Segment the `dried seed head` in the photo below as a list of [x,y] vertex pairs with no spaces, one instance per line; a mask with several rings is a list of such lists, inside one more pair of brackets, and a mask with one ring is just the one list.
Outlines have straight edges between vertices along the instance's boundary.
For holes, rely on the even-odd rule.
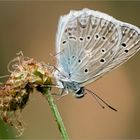
[[[37,62],[33,59],[28,57],[25,57],[22,52],[21,52],[17,54],[17,57],[12,60],[8,65],[8,69],[10,73],[10,75],[8,79],[5,84],[3,84],[0,88],[0,104],[1,116],[4,121],[9,124],[17,128],[21,135],[24,129],[22,123],[18,118],[19,114],[20,116],[22,114],[20,113],[27,103],[28,102],[30,93],[32,93],[35,88],[41,85],[45,86],[53,84],[52,83],[52,78],[51,73],[48,69],[48,66],[44,63]],[[10,113],[8,112],[12,113],[12,116],[8,114]],[[17,115],[16,112],[19,111],[19,112]]]

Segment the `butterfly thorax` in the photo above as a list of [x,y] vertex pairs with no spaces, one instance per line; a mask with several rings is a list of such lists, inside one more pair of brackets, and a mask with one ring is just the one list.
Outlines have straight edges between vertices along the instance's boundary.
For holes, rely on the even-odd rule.
[[74,93],[74,95],[76,98],[80,98],[84,96],[84,90],[85,92],[84,87],[81,87],[79,83],[71,80],[70,77],[67,76],[63,74],[59,71],[55,71],[54,73],[54,77],[56,78],[57,83],[59,87],[64,89],[64,91],[69,93],[70,92]]

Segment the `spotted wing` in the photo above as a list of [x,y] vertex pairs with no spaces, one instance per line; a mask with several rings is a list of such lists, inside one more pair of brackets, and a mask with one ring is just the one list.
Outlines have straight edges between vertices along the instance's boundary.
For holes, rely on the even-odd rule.
[[129,24],[121,22],[106,14],[100,12],[87,9],[84,9],[80,11],[72,11],[67,15],[62,17],[60,20],[58,29],[56,45],[57,53],[58,68],[60,68],[62,73],[69,77],[71,81],[75,81],[83,85],[83,86],[94,81],[102,76],[109,71],[123,63],[136,53],[140,47],[140,33],[139,28]]

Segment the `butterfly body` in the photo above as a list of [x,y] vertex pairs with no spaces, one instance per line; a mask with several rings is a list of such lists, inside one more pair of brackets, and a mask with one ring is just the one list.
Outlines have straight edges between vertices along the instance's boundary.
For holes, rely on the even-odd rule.
[[[80,84],[74,81],[71,81],[69,78],[71,77],[65,78],[64,75],[62,75],[60,76],[61,73],[58,73],[58,71],[55,72],[55,77],[59,77],[57,78],[57,82],[60,88],[64,89],[66,92],[73,92],[76,98],[80,98],[84,96],[84,87],[81,87]],[[60,75],[57,75],[58,74]]]
[[125,62],[132,57],[135,53],[139,51],[140,47],[140,29],[135,26],[118,20],[106,14],[97,11],[86,9],[78,11],[72,11],[68,14],[60,18],[56,40],[57,66],[58,70],[55,71],[54,75],[59,86],[67,91],[73,91],[76,97],[84,97],[84,86],[100,78],[105,74],[116,68]]

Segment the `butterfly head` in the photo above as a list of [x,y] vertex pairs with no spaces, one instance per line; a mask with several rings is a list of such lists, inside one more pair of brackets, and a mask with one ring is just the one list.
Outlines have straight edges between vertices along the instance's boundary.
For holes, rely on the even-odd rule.
[[80,87],[80,89],[79,90],[75,92],[75,96],[76,98],[80,98],[84,97],[85,93],[85,91],[84,87]]
[[74,95],[76,98],[80,98],[84,97],[85,93],[84,87],[80,87],[80,84],[76,82],[72,81],[67,81],[69,82],[63,81],[59,81],[61,82],[63,86],[66,91],[74,93]]

